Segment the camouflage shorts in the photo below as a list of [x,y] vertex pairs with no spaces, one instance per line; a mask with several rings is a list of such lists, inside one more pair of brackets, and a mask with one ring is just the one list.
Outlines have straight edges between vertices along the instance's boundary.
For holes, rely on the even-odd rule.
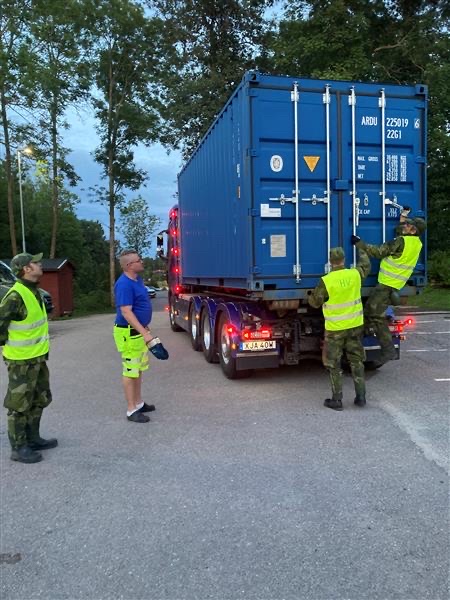
[[49,381],[49,372],[46,362],[28,363],[17,363],[13,361],[5,361],[7,366],[9,379],[7,391],[4,401],[4,406],[10,410],[18,412],[27,412],[33,407],[38,407],[45,408],[51,403],[52,399]]

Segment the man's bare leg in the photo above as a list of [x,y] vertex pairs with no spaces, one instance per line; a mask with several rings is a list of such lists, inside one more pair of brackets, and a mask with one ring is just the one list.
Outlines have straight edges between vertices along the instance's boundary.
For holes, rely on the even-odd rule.
[[141,381],[141,376],[140,374],[138,378],[122,377],[124,391],[127,402],[127,409],[129,413],[135,412],[137,404],[139,404],[138,399],[140,395]]
[[138,379],[136,379],[136,402],[135,407],[138,407],[141,403],[142,405],[142,372],[141,372]]

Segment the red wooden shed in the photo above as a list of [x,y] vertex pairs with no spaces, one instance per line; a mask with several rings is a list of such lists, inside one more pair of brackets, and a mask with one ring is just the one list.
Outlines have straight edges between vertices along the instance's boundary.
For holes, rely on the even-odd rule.
[[55,307],[51,316],[59,316],[70,315],[73,311],[74,307],[73,296],[73,280],[74,268],[71,262],[66,258],[42,259],[43,274],[39,286],[48,291],[51,295]]

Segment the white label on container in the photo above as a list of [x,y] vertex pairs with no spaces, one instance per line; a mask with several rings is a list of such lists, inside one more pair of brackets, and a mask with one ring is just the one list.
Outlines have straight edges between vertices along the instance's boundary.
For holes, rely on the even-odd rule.
[[280,218],[281,216],[281,208],[270,208],[270,204],[261,204],[261,217],[273,217]]
[[273,172],[280,172],[283,168],[283,160],[281,156],[277,155],[273,155],[270,160],[270,166]]
[[399,159],[398,155],[386,154],[386,181],[391,181],[395,182],[399,181]]
[[400,158],[400,181],[402,182],[406,182],[407,180],[407,158],[405,155],[401,155]]
[[270,235],[270,257],[286,257],[286,235]]

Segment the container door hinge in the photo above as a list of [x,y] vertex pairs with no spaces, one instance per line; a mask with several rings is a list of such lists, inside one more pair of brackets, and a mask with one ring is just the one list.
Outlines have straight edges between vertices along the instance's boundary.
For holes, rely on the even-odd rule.
[[415,163],[421,164],[425,164],[426,162],[426,160],[424,156],[416,156],[415,161]]
[[260,216],[260,210],[255,208],[250,208],[252,209],[248,209],[248,215],[251,216],[257,217]]
[[255,265],[252,269],[252,274],[257,274],[261,273],[261,268],[256,266]]
[[252,157],[257,157],[258,155],[258,153],[256,149],[252,148],[247,148],[246,155]]

